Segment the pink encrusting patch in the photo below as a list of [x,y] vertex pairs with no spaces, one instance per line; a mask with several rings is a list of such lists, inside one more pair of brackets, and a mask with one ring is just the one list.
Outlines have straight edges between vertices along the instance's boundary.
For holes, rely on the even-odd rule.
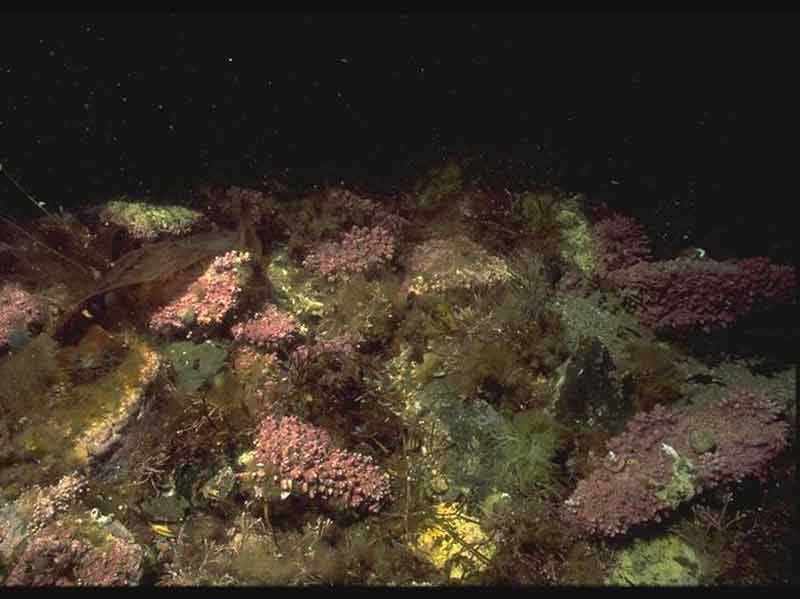
[[277,475],[283,489],[313,498],[318,497],[341,502],[344,507],[374,513],[380,510],[384,502],[389,499],[391,490],[389,478],[373,461],[370,456],[334,447],[330,434],[323,429],[302,422],[294,416],[275,418],[270,416],[262,420],[256,440],[256,461],[270,464],[277,469]]
[[636,415],[628,424],[626,431],[607,442],[607,454],[592,457],[593,467],[591,474],[580,482],[564,506],[564,520],[584,533],[613,537],[626,533],[632,526],[661,521],[663,517],[701,492],[727,482],[738,482],[747,477],[763,478],[770,463],[787,445],[789,427],[779,404],[757,393],[743,389],[730,391],[723,400],[709,404],[698,411],[674,411],[659,405],[649,412]]
[[231,251],[213,259],[207,267],[191,268],[166,284],[164,291],[171,300],[152,311],[147,319],[147,326],[156,333],[163,334],[185,331],[195,325],[206,327],[220,324],[236,305],[242,293],[241,278],[237,268],[250,261],[250,255],[246,252]]

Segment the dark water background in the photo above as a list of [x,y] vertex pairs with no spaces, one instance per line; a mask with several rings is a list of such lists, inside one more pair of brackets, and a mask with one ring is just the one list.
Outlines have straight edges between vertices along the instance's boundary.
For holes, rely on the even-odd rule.
[[[743,12],[462,12],[362,13],[345,11],[300,14],[287,12],[5,13],[0,78],[6,101],[0,104],[0,160],[41,200],[68,208],[118,191],[176,190],[201,177],[239,181],[286,169],[305,182],[372,178],[382,182],[468,148],[498,169],[508,185],[524,186],[527,179],[555,179],[564,188],[591,192],[645,221],[656,240],[656,251],[667,255],[683,245],[709,246],[719,256],[765,254],[784,261],[790,257],[793,226],[786,190],[780,188],[782,141],[789,130],[786,87],[790,71],[793,13]],[[4,211],[27,211],[30,204],[3,179],[0,190]]]

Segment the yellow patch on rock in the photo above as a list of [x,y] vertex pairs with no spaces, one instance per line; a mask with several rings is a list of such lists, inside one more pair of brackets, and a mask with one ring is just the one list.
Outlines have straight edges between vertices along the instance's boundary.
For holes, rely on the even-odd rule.
[[103,454],[129,421],[139,406],[147,388],[153,381],[158,373],[161,362],[159,354],[144,343],[134,343],[119,368],[96,382],[85,386],[84,395],[89,404],[94,404],[93,417],[77,439],[73,449],[75,455],[89,460]]
[[485,570],[496,550],[496,546],[490,541],[477,522],[460,512],[457,505],[452,503],[440,503],[434,506],[435,514],[417,536],[412,547],[439,570],[446,571],[450,580],[462,580],[468,575]]

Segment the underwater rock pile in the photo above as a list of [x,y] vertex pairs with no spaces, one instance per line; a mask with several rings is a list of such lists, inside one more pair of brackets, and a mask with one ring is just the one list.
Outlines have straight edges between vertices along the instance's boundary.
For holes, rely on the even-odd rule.
[[[463,184],[461,168],[452,164],[431,172],[414,193],[396,192],[374,200],[338,187],[279,194],[242,187],[199,190],[186,208],[115,199],[94,212],[81,251],[109,258],[100,278],[65,282],[60,303],[53,300],[55,254],[32,254],[24,275],[0,254],[0,266],[14,275],[0,285],[0,579],[11,584],[133,584],[144,580],[239,584],[258,582],[467,582],[537,580],[560,583],[559,562],[585,555],[561,570],[604,570],[602,537],[633,536],[638,526],[659,522],[707,489],[763,475],[788,443],[789,424],[776,403],[720,369],[704,382],[688,375],[698,370],[689,350],[663,342],[662,332],[685,328],[693,333],[735,324],[748,313],[790,300],[796,285],[794,270],[760,258],[723,263],[703,258],[653,261],[645,229],[629,215],[591,214],[585,197],[543,188],[520,194]],[[718,387],[690,395],[686,387],[722,381],[733,389],[718,402]],[[386,545],[403,554],[398,565],[373,549]]]

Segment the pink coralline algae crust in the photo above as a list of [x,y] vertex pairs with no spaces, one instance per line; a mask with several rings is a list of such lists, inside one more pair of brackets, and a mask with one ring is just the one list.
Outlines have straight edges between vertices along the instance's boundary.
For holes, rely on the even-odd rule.
[[275,305],[269,305],[262,311],[255,314],[253,318],[245,322],[236,324],[232,327],[231,332],[235,340],[264,348],[271,348],[282,341],[288,338],[299,330],[298,322],[290,313],[281,312]]
[[278,368],[280,361],[277,354],[273,352],[263,353],[249,346],[243,346],[236,349],[233,355],[233,364],[234,370],[243,374],[250,370],[260,371],[270,371]]
[[327,340],[319,340],[313,345],[300,345],[293,350],[290,355],[290,363],[299,368],[307,364],[311,361],[324,354],[339,354],[350,357],[352,357],[356,354],[357,339],[350,335],[346,334]]
[[710,260],[680,259],[657,262],[643,262],[610,273],[607,279],[614,287],[623,288],[636,294],[635,303],[631,304],[643,324],[657,330],[701,329],[707,332],[728,327],[744,316],[754,311],[793,301],[796,288],[796,276],[794,268],[772,264],[767,258],[759,257],[729,263]]
[[158,335],[186,331],[196,324],[203,327],[207,327],[220,324],[235,306],[242,293],[241,280],[238,267],[250,261],[250,255],[246,252],[232,251],[215,258],[207,267],[191,268],[177,276],[165,286],[164,293],[172,299],[152,311],[147,319],[147,326]]
[[223,211],[229,213],[235,218],[242,218],[244,215],[251,223],[256,224],[265,222],[274,217],[276,212],[273,201],[269,195],[257,190],[234,186],[230,186],[225,192],[225,198],[222,203]]
[[95,546],[69,526],[58,526],[53,523],[30,539],[4,583],[8,586],[122,586],[138,584],[142,576],[144,552],[140,546],[111,536],[99,546]]
[[85,492],[88,486],[88,482],[86,478],[78,473],[63,476],[57,483],[43,489],[36,485],[27,493],[21,497],[25,498],[30,497],[30,505],[31,509],[30,518],[27,528],[28,534],[34,534],[43,528],[54,519],[60,513],[66,510],[79,496]]
[[366,223],[372,227],[377,226],[387,230],[394,235],[399,235],[404,226],[408,224],[407,220],[401,216],[387,210],[380,204],[370,199],[361,197],[348,190],[340,188],[332,188],[327,193],[327,202],[331,205],[336,207],[344,213],[354,215],[362,221],[362,225]]
[[268,463],[276,468],[282,489],[304,495],[310,498],[318,497],[327,499],[351,509],[377,513],[390,496],[390,480],[373,461],[371,457],[334,447],[330,436],[325,430],[302,422],[293,416],[279,418],[267,417],[261,422],[256,441],[256,462]]
[[325,277],[330,281],[344,281],[350,278],[353,274],[364,272],[372,267],[381,265],[390,260],[394,253],[395,247],[395,237],[389,229],[383,226],[377,225],[372,227],[364,227],[354,226],[342,236],[341,240],[336,242],[330,241],[321,243],[307,255],[303,263],[304,267]]
[[592,228],[592,233],[596,247],[596,274],[601,278],[605,277],[609,272],[651,260],[651,252],[650,243],[643,226],[633,218],[618,214],[614,214],[597,222]]
[[92,549],[83,559],[78,570],[79,579],[83,585],[100,586],[129,586],[138,584],[142,575],[144,552],[140,546],[117,538],[109,539],[102,547]]
[[233,353],[233,368],[242,383],[245,396],[254,398],[256,405],[262,405],[268,402],[279,400],[282,396],[281,371],[280,360],[276,352],[263,352],[248,345],[244,345],[235,349]]
[[697,460],[703,481],[709,488],[728,481],[739,482],[749,476],[764,480],[767,474],[766,466],[787,446],[790,426],[783,418],[784,410],[778,403],[761,395],[747,390],[739,389],[730,393],[719,402],[703,412],[701,421],[694,426],[700,426],[716,440],[717,451],[702,453]]
[[27,331],[32,324],[40,322],[43,317],[40,302],[36,297],[15,284],[4,284],[0,290],[0,350],[9,344],[9,334],[13,331]]
[[745,390],[733,390],[721,401],[706,406],[698,413],[674,412],[660,405],[633,418],[625,431],[607,442],[608,453],[604,456],[592,456],[594,468],[590,476],[580,481],[572,495],[564,504],[563,519],[582,533],[612,537],[624,534],[633,526],[657,522],[683,502],[690,500],[699,493],[725,482],[738,482],[748,477],[765,478],[769,463],[786,447],[789,428],[778,404],[756,393]]

